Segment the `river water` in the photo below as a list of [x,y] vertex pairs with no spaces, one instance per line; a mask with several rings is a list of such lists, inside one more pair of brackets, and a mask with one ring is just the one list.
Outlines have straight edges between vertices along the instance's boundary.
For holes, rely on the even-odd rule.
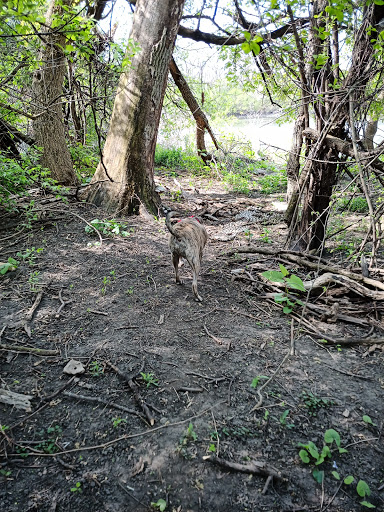
[[[260,116],[252,118],[230,118],[226,121],[219,124],[214,121],[211,122],[211,126],[219,142],[227,146],[230,142],[225,143],[226,140],[233,138],[239,141],[239,144],[249,142],[253,150],[256,154],[260,151],[267,154],[271,157],[284,158],[291,147],[294,125],[294,121],[281,124],[278,116],[270,115],[268,116]],[[195,127],[182,129],[179,133],[165,139],[160,131],[158,142],[167,146],[180,147],[184,149],[194,143],[195,135]],[[384,138],[384,122],[379,122],[378,130],[374,140],[375,144],[379,144]],[[211,144],[210,137],[206,134],[206,143]]]

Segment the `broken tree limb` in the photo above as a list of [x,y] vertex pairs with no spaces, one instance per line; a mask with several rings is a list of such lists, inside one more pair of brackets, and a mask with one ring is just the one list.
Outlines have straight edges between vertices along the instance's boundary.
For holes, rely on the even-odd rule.
[[364,283],[364,284],[384,291],[384,284],[380,281],[343,269],[326,265],[322,263],[318,263],[314,261],[310,261],[305,258],[300,256],[293,251],[283,250],[275,250],[253,246],[245,246],[229,251],[226,255],[232,255],[238,253],[257,253],[275,257],[282,255],[291,262],[311,269],[316,271],[331,272],[329,273],[339,274],[359,283]]
[[140,407],[144,413],[147,420],[150,425],[153,426],[155,422],[155,420],[145,401],[141,397],[138,388],[138,386],[134,383],[133,379],[128,376],[124,373],[117,367],[108,361],[105,363],[112,368],[122,379],[126,381],[133,394],[135,400]]
[[56,350],[48,350],[23,346],[13,345],[9,345],[0,343],[0,350],[5,350],[17,352],[21,352],[30,353],[42,356],[51,356],[58,355],[60,351]]
[[[326,135],[323,142],[328,147],[334,149],[348,157],[355,158],[355,152],[351,143],[331,135]],[[384,162],[378,160],[379,156],[384,152],[384,147],[379,147],[372,151],[368,152],[366,151],[358,151],[358,157],[360,162],[364,162],[384,173]],[[303,136],[304,136],[316,142],[320,137],[320,133],[312,128],[306,128],[303,132]]]
[[22,409],[27,412],[31,412],[31,405],[30,400],[35,397],[31,395],[26,395],[18,393],[3,389],[0,389],[0,402],[3,403],[14,406],[18,409]]
[[374,338],[376,337],[358,338],[360,337],[352,338],[354,337],[348,338],[337,338],[324,333],[312,333],[311,335],[319,339],[323,339],[327,341],[326,346],[333,345],[353,346],[354,345],[375,345],[375,344],[379,345],[384,344],[384,337]]
[[212,156],[207,152],[204,138],[205,130],[207,130],[211,137],[216,149],[220,149],[218,143],[209,124],[208,120],[205,114],[202,110],[188,84],[183,76],[174,59],[172,57],[170,64],[170,73],[184,100],[187,104],[196,122],[196,142],[198,154],[206,164],[212,160]]
[[317,288],[322,288],[329,285],[329,284],[336,283],[346,287],[359,295],[363,296],[368,297],[374,300],[384,300],[384,291],[375,291],[367,288],[356,281],[346,276],[329,272],[326,272],[320,276],[310,281],[303,282],[304,286],[307,291],[313,290]]
[[241,464],[228,461],[219,457],[215,455],[210,455],[206,456],[202,456],[204,461],[213,463],[231,471],[235,471],[249,474],[253,474],[270,477],[271,476],[278,480],[286,480],[287,478],[282,472],[264,462],[254,461],[250,462],[247,464]]

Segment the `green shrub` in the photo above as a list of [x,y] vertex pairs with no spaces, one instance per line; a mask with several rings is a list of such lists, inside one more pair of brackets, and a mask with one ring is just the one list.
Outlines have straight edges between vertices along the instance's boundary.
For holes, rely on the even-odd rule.
[[367,201],[364,197],[356,196],[351,198],[345,197],[339,199],[336,204],[336,209],[342,211],[346,210],[352,212],[364,213],[368,211],[368,205]]
[[170,149],[157,145],[155,152],[155,166],[161,167],[174,168],[184,168],[183,161],[183,152],[181,148],[174,148]]
[[94,147],[90,146],[85,146],[81,143],[77,143],[76,145],[69,148],[75,171],[77,175],[81,182],[87,182],[90,180],[94,173],[99,160],[99,155],[97,151]]
[[283,170],[277,171],[273,174],[267,175],[258,179],[258,182],[261,187],[260,192],[263,194],[271,194],[279,192],[285,192],[287,185],[287,181],[286,172]]
[[21,196],[28,195],[28,189],[32,187],[41,186],[56,191],[61,187],[56,186],[56,182],[50,178],[49,171],[41,168],[41,166],[36,164],[33,160],[37,161],[37,155],[33,155],[34,157],[27,155],[23,155],[19,161],[7,157],[0,152],[0,205],[8,210],[14,209],[17,197]]

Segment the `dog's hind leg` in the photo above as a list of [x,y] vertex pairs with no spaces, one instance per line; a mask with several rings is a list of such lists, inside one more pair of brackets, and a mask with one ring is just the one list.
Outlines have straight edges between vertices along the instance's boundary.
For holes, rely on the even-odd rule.
[[200,262],[195,260],[194,260],[192,265],[191,266],[193,274],[193,276],[192,289],[197,301],[202,302],[202,297],[198,294],[197,281],[199,273],[200,267]]
[[183,283],[179,275],[179,262],[180,258],[178,254],[174,253],[172,255],[172,262],[174,267],[176,283],[182,285]]

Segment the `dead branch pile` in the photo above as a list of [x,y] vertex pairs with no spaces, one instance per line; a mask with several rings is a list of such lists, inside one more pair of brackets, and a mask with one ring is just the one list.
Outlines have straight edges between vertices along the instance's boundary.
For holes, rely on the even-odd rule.
[[[384,270],[378,268],[370,269],[369,276],[364,275],[361,268],[346,269],[339,266],[331,265],[326,260],[304,253],[286,250],[275,250],[251,245],[234,249],[225,255],[230,256],[241,253],[259,255],[255,258],[250,257],[245,266],[238,267],[238,260],[231,260],[230,265],[236,267],[231,270],[232,280],[240,280],[247,283],[250,291],[259,299],[267,300],[279,307],[284,308],[284,312],[291,315],[300,325],[300,329],[330,345],[357,345],[362,344],[371,345],[370,352],[384,343],[384,323],[382,319],[384,311],[384,284],[380,277]],[[274,280],[265,276],[263,272],[273,270],[278,272],[282,270],[281,279]],[[291,285],[290,280],[292,276],[298,276],[300,284],[297,288]]]

